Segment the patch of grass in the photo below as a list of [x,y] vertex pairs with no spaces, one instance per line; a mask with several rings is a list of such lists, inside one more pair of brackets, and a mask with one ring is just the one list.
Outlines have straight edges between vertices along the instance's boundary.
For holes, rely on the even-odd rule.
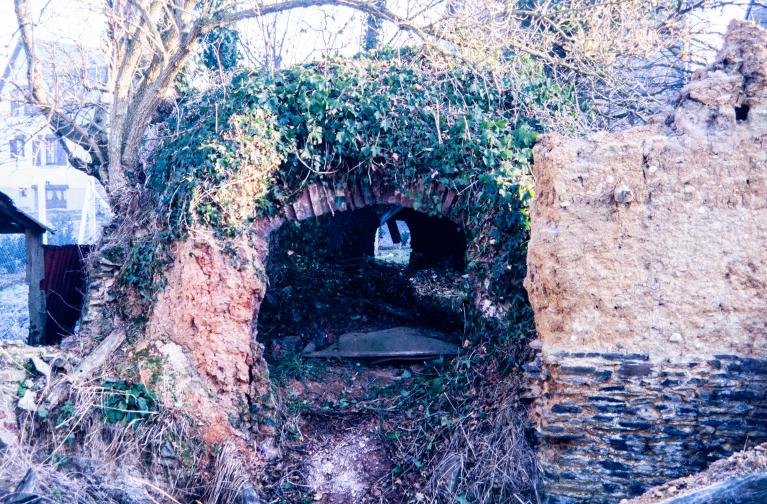
[[270,377],[276,384],[284,384],[289,380],[293,379],[301,381],[310,380],[316,380],[320,378],[322,374],[323,366],[314,359],[304,359],[301,354],[296,353],[294,354],[289,354],[284,357],[275,364],[270,365]]
[[381,433],[390,448],[395,464],[391,480],[401,482],[382,489],[384,495],[395,495],[407,487],[408,500],[417,499],[416,492],[429,497],[429,502],[468,502],[486,504],[500,502],[535,502],[535,486],[538,473],[533,450],[525,434],[527,424],[525,411],[519,400],[520,383],[516,369],[508,369],[506,355],[516,352],[513,348],[498,346],[490,353],[482,346],[449,362],[438,358],[411,379],[392,384],[378,394],[379,399],[369,404],[389,427]]

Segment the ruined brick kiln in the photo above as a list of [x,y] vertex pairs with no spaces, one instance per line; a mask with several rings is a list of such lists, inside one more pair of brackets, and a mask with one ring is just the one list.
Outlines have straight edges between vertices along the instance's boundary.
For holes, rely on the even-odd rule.
[[[615,502],[660,482],[703,468],[709,461],[766,438],[767,326],[767,167],[767,34],[752,24],[735,23],[715,64],[692,80],[673,111],[643,127],[576,141],[552,134],[537,143],[534,156],[535,200],[532,209],[525,285],[535,316],[537,358],[525,365],[544,490],[553,502]],[[466,260],[480,266],[472,272],[472,299],[477,318],[496,322],[482,326],[503,334],[522,276],[507,266],[523,261],[528,180],[519,167],[536,137],[523,122],[506,125],[495,110],[482,110],[492,128],[467,133],[449,116],[438,136],[418,138],[425,127],[397,132],[376,116],[357,133],[368,140],[358,160],[342,128],[329,159],[348,169],[343,177],[304,172],[299,167],[318,153],[329,116],[312,123],[291,109],[289,116],[304,128],[306,159],[285,149],[272,117],[278,113],[267,95],[283,89],[238,80],[232,106],[203,101],[181,126],[195,131],[164,150],[147,176],[147,188],[111,233],[95,267],[84,337],[107,335],[96,354],[132,362],[133,378],[153,384],[162,402],[191,414],[208,444],[234,440],[242,454],[257,450],[258,436],[271,435],[269,424],[236,423],[232,418],[268,409],[269,376],[253,328],[266,287],[264,268],[269,233],[285,222],[378,204],[393,204],[447,217],[470,233]],[[311,71],[375,83],[355,97],[368,107],[402,106],[401,102],[377,102],[399,77],[399,69],[356,62],[329,64]],[[494,172],[490,193],[466,192],[487,173],[484,167],[463,178],[458,167],[473,166],[490,151],[506,171]],[[520,155],[496,152],[495,143],[483,144],[493,128],[505,128]],[[441,158],[430,145],[447,146],[450,133],[464,142],[459,150]],[[370,150],[382,124],[393,140],[383,151]],[[409,165],[412,152],[429,152],[417,169]],[[299,78],[301,85],[319,86],[316,75]],[[413,85],[412,96],[423,96],[426,88]],[[164,362],[160,369],[152,366],[147,354]],[[86,376],[91,362],[72,376]],[[204,155],[196,148],[212,138]]]

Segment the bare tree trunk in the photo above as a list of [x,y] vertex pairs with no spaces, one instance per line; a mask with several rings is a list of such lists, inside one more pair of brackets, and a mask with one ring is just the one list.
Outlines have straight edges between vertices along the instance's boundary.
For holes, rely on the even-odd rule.
[[[366,30],[363,43],[363,50],[368,51],[378,48],[381,43],[382,20],[376,16],[368,14],[366,21]],[[377,9],[386,9],[386,0],[375,0],[374,4]]]

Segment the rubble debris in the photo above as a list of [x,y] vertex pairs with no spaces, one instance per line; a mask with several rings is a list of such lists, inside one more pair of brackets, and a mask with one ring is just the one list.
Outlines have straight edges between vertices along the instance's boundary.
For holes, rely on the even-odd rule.
[[[738,452],[727,458],[716,461],[705,470],[683,478],[676,479],[650,489],[642,495],[633,499],[621,501],[621,504],[652,504],[660,502],[667,504],[700,504],[712,502],[754,503],[767,501],[767,442],[748,450]],[[734,494],[730,492],[730,488],[750,489],[751,495],[744,491],[739,491]],[[747,499],[753,497],[752,501]],[[737,499],[732,496],[737,495]]]
[[19,400],[17,406],[21,409],[27,411],[33,412],[37,409],[37,405],[35,401],[35,393],[31,390],[27,389],[24,394]]

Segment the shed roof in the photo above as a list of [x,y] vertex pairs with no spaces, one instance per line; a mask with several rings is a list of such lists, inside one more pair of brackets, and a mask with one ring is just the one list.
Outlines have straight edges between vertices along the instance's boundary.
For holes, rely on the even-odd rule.
[[17,208],[10,197],[4,193],[0,191],[0,234],[19,233],[23,233],[28,230],[40,233],[47,231],[52,231],[52,229],[46,226],[34,218]]

